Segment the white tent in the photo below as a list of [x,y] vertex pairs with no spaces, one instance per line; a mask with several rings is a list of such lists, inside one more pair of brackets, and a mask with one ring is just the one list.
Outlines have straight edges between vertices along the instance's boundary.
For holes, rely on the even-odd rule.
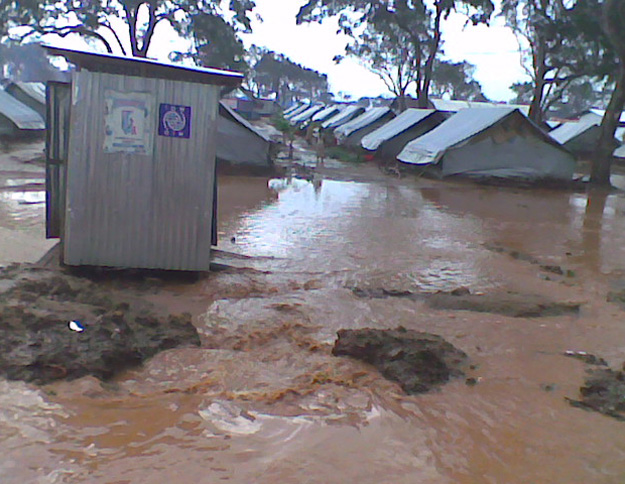
[[271,144],[270,138],[247,121],[223,102],[220,102],[216,138],[216,156],[219,166],[223,167],[224,163],[231,165],[242,165],[259,168],[269,168],[273,166],[270,154]]
[[463,109],[488,108],[515,108],[520,110],[523,114],[528,115],[529,113],[530,106],[526,105],[493,103],[489,102],[455,100],[450,100],[430,98],[430,103],[436,110],[448,112],[457,112]]
[[423,120],[436,111],[429,109],[422,109],[412,108],[406,110],[392,120],[362,138],[361,145],[364,149],[371,151],[377,150],[381,144],[402,133]]
[[324,129],[332,129],[336,128],[349,121],[363,112],[364,112],[365,108],[360,106],[354,105],[349,105],[335,115],[323,122],[321,126]]
[[311,118],[313,122],[322,122],[339,113],[346,107],[345,105],[333,104],[321,110],[314,114],[312,118]]
[[359,145],[361,138],[386,122],[395,117],[394,113],[387,107],[373,107],[346,123],[338,127],[334,131],[338,141],[345,144]]
[[301,112],[291,117],[290,120],[291,124],[297,124],[305,122],[312,118],[313,115],[325,107],[323,104],[316,104]]
[[572,178],[575,166],[575,160],[569,152],[516,109],[510,108],[482,108],[461,110],[435,129],[407,144],[397,157],[401,162],[417,165],[436,165],[440,176],[459,175],[481,177],[517,178],[534,180],[546,178],[568,180]]

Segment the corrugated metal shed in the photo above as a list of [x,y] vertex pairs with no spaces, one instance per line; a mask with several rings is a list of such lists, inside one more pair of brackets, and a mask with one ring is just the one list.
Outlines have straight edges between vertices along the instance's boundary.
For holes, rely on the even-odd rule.
[[435,112],[436,110],[411,108],[401,113],[395,118],[374,131],[370,133],[361,140],[361,145],[365,150],[374,151],[384,142],[396,136],[417,124]]
[[367,110],[359,116],[356,117],[335,129],[335,134],[339,140],[347,137],[357,131],[370,125],[391,112],[390,108],[386,107],[375,107]]
[[[45,123],[41,115],[18,100],[2,89],[0,89],[0,115],[4,117],[9,123],[9,128],[13,128],[14,131],[40,131],[45,129]],[[3,134],[14,134],[12,131]]]
[[321,125],[323,129],[333,129],[349,121],[363,112],[364,112],[365,108],[360,106],[354,105],[348,105],[345,109],[323,122]]
[[63,236],[64,262],[70,265],[83,265],[195,271],[209,270],[214,202],[216,133],[220,78],[225,85],[240,80],[243,75],[210,69],[192,69],[146,61],[50,48],[53,54],[62,55],[79,66],[72,79],[69,146],[66,168],[66,193]]

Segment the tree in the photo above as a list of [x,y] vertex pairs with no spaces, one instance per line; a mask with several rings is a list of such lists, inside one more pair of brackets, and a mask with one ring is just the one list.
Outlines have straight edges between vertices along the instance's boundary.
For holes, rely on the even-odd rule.
[[184,58],[192,58],[197,65],[235,70],[245,72],[249,69],[245,56],[245,48],[232,25],[219,16],[202,15],[194,18],[186,29],[194,36],[195,42],[193,52],[175,52],[170,55],[171,60],[178,61]]
[[[146,57],[158,26],[168,24],[184,37],[200,46],[206,35],[195,38],[195,25],[204,22],[206,17],[224,17],[220,0],[206,0],[198,2],[190,0],[86,0],[82,1],[64,0],[3,0],[0,6],[0,24],[4,20],[5,30],[14,39],[21,41],[34,36],[39,38],[53,34],[63,37],[74,34],[99,43],[110,53],[116,51],[136,57]],[[250,31],[250,21],[248,14],[255,6],[253,0],[228,0],[227,5],[232,18],[231,25],[238,30]],[[125,25],[124,32],[118,31],[115,26],[114,19],[121,19]]]
[[602,11],[603,28],[617,61],[616,83],[601,125],[601,133],[591,165],[591,184],[601,186],[609,186],[612,159],[613,141],[616,129],[625,104],[625,31],[623,27],[625,23],[625,4],[620,0],[603,0],[602,5]]
[[[546,112],[555,104],[561,101],[566,92],[576,81],[585,76],[593,76],[605,69],[605,59],[602,55],[601,32],[596,13],[587,8],[587,0],[503,0],[501,8],[507,24],[513,31],[519,41],[522,57],[522,64],[531,79],[531,84],[518,83],[512,87],[521,99],[530,101],[529,117],[537,122],[541,122]],[[580,17],[581,9],[592,18],[586,19]],[[528,90],[531,86],[531,96]]]
[[[328,92],[327,75],[318,72],[293,62],[285,56],[271,51],[263,51],[261,57],[251,68],[248,78],[248,85],[255,87],[258,95],[268,97],[275,95],[277,101],[287,105],[298,99],[315,99]],[[256,53],[260,50],[256,48]]]
[[[362,58],[365,64],[384,79],[392,92],[406,90],[406,84],[414,84],[420,107],[428,107],[428,99],[435,61],[440,53],[442,44],[442,24],[452,11],[461,10],[468,15],[469,20],[475,24],[488,21],[493,11],[494,6],[491,0],[309,0],[300,10],[297,16],[297,22],[321,22],[330,16],[338,16],[339,28],[352,39],[346,50],[346,54]],[[376,49],[386,49],[385,51],[376,53]],[[396,46],[389,49],[390,44]],[[411,72],[407,74],[409,65]],[[388,83],[390,74],[392,81]]]
[[468,62],[464,61],[456,63],[448,61],[437,61],[433,70],[431,95],[438,97],[448,96],[452,99],[471,101],[487,101],[486,97],[483,93],[480,83],[472,78],[475,71],[475,66]]

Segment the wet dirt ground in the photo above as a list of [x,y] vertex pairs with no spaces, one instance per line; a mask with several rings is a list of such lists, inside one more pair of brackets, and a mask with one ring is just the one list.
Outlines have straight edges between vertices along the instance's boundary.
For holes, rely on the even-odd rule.
[[[606,300],[609,293],[625,288],[625,196],[620,192],[593,194],[491,187],[382,175],[373,164],[346,165],[330,160],[321,168],[310,167],[310,154],[300,153],[299,177],[276,178],[228,177],[220,180],[220,251],[216,260],[234,268],[209,274],[196,281],[161,280],[144,297],[167,307],[171,313],[190,312],[201,337],[201,347],[172,349],[157,354],[141,368],[130,370],[105,383],[91,377],[43,386],[0,380],[0,483],[160,483],[164,482],[303,483],[619,483],[625,481],[625,423],[569,405],[566,398],[578,399],[588,365],[563,353],[582,350],[603,357],[615,369],[625,360],[625,313],[620,305]],[[454,379],[436,391],[410,396],[365,363],[331,355],[338,329],[399,327],[439,335],[466,354],[471,364],[466,379]],[[462,288],[477,296],[498,293],[525,294],[580,308],[576,312],[528,316],[432,307],[425,297],[365,297],[382,288],[390,294],[450,292]],[[41,220],[43,205],[29,205],[28,217]]]

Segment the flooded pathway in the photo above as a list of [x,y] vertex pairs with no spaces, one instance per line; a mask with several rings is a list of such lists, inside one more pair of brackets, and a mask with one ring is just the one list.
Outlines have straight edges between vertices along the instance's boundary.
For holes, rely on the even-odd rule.
[[[154,357],[147,365],[104,384],[90,377],[40,388],[17,382],[0,382],[0,483],[160,483],[164,482],[301,483],[617,483],[625,481],[625,423],[569,406],[564,397],[576,398],[586,370],[582,362],[562,355],[565,350],[581,350],[600,355],[619,368],[625,359],[625,311],[605,300],[609,290],[625,287],[625,196],[501,188],[380,176],[373,167],[355,165],[304,178],[225,178],[220,181],[220,250],[240,254],[233,269],[214,273],[195,283],[169,283],[149,297],[168,305],[172,312],[190,310],[202,337],[202,347],[169,350]],[[475,386],[458,379],[431,393],[409,397],[369,366],[329,353],[340,328],[399,327],[437,333],[469,355]],[[580,315],[517,319],[498,314],[431,309],[421,299],[360,297],[353,288],[428,293],[466,287],[474,294],[509,291],[583,303]]]

